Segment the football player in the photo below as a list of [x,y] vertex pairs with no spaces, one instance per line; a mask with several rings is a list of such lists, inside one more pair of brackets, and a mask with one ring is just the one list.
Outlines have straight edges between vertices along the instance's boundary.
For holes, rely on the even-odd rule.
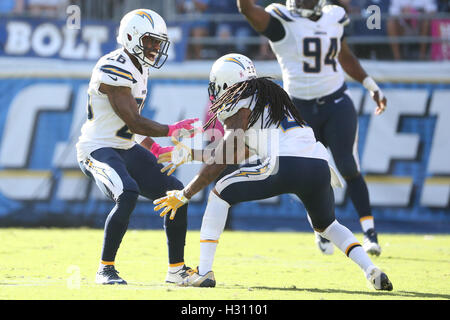
[[[313,129],[317,139],[330,149],[338,169],[347,184],[347,191],[359,217],[364,236],[363,248],[370,254],[379,256],[381,251],[371,210],[367,185],[361,173],[357,151],[358,129],[358,120],[354,105],[348,93],[344,78],[344,71],[351,77],[361,83],[369,92],[376,104],[375,114],[378,115],[385,111],[387,101],[377,84],[363,69],[346,42],[344,28],[350,21],[344,9],[339,6],[326,4],[326,0],[287,0],[286,5],[272,4],[265,9],[255,4],[255,0],[237,0],[238,9],[246,18],[254,29],[267,38],[281,68],[284,88],[288,93],[302,116]],[[316,233],[316,241],[323,254],[332,254],[334,246]]]
[[226,133],[214,150],[193,150],[182,143],[175,140],[177,146],[170,152],[161,154],[158,161],[171,161],[164,169],[177,167],[185,162],[193,160],[203,161],[207,163],[185,188],[169,191],[166,196],[154,201],[156,211],[162,209],[161,216],[167,216],[169,212],[172,220],[178,212],[198,192],[210,184],[230,163],[240,163],[255,153],[263,162],[259,164],[243,167],[219,180],[209,196],[200,231],[200,262],[196,270],[188,270],[189,275],[181,285],[203,287],[214,287],[216,283],[212,269],[213,262],[219,238],[223,231],[230,206],[242,202],[264,199],[287,193],[295,194],[303,203],[310,217],[314,230],[339,248],[364,271],[366,277],[377,290],[392,290],[392,285],[386,274],[374,265],[351,231],[336,220],[334,210],[334,195],[331,183],[338,184],[337,176],[328,163],[328,153],[325,147],[315,139],[313,131],[305,122],[285,91],[269,78],[258,77],[252,61],[245,56],[238,54],[229,54],[220,58],[213,64],[210,74],[209,92],[214,102],[210,109],[213,114],[205,129],[218,119],[224,125]]
[[[117,252],[128,226],[130,215],[134,210],[139,194],[152,200],[164,195],[166,191],[183,187],[181,182],[160,172],[162,166],[157,163],[157,156],[162,152],[170,151],[173,147],[163,148],[149,137],[162,137],[182,133],[189,133],[193,128],[192,124],[199,119],[186,119],[171,125],[160,124],[140,115],[146,97],[149,68],[160,68],[166,62],[169,43],[166,24],[161,16],[152,10],[140,9],[128,13],[121,19],[117,40],[121,47],[99,59],[93,70],[88,89],[87,119],[82,128],[77,146],[77,156],[81,170],[89,177],[93,179],[102,192],[115,202],[115,206],[108,215],[105,224],[101,259],[96,277],[96,284],[126,284],[125,280],[120,277],[114,265]],[[165,219],[164,226],[167,237],[169,265],[165,282],[180,283],[188,268],[184,263],[184,249],[187,226],[187,207],[183,207],[175,220]]]

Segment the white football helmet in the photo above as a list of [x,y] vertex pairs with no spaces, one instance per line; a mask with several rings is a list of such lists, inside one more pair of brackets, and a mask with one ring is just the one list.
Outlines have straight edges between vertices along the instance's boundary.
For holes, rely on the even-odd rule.
[[[117,39],[118,43],[122,45],[127,51],[135,56],[141,64],[146,67],[151,66],[159,69],[164,64],[168,57],[167,53],[170,43],[168,39],[166,23],[162,17],[154,11],[147,9],[137,9],[126,14],[122,19],[120,23]],[[156,53],[153,61],[145,56],[145,51],[142,40],[144,36],[149,36],[156,40],[160,41],[160,46]]]
[[322,9],[326,4],[326,0],[286,0],[286,6],[289,11],[294,14],[306,18],[315,15],[320,16],[322,13]]
[[257,77],[256,70],[251,59],[241,54],[232,53],[223,56],[215,61],[210,72],[208,92],[211,102],[213,102],[221,96],[226,90],[229,87],[236,83],[252,79]]

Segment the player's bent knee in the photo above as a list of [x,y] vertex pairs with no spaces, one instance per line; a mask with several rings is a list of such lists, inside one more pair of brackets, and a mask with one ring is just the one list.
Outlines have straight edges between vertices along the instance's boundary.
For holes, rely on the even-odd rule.
[[335,221],[332,221],[329,225],[322,229],[318,230],[315,230],[320,233],[320,235],[326,238],[327,238],[327,234],[330,229],[332,229],[333,225],[339,224],[337,220],[333,220]]
[[343,177],[346,181],[350,181],[356,179],[357,177],[358,179],[361,174],[359,171],[356,171],[349,175],[343,175]]
[[333,153],[336,167],[341,175],[344,177],[346,176],[350,177],[354,175],[359,173],[357,161],[352,153],[348,152],[335,152]]
[[335,220],[336,222],[334,212],[335,211],[329,210],[325,211],[324,210],[322,214],[317,214],[309,213],[308,216],[310,220],[311,225],[316,232],[321,233],[325,231]]
[[203,218],[200,233],[200,240],[218,240],[220,236],[224,229],[228,213],[230,206],[227,202],[222,199],[215,193],[211,191],[208,198],[208,201]]
[[117,199],[116,202],[116,210],[114,210],[114,215],[115,219],[118,219],[118,221],[122,221],[123,223],[127,222],[136,205],[139,195],[137,192],[125,190],[120,195]]
[[353,234],[348,228],[341,224],[335,219],[324,231],[320,233],[321,236],[331,241],[343,252],[348,256],[349,252],[349,248],[355,247],[360,245],[358,241]]
[[124,206],[133,207],[136,205],[138,197],[139,197],[139,193],[132,191],[124,190],[122,194],[118,197],[117,201],[116,201],[119,206]]
[[353,158],[349,159],[347,160],[349,161],[344,161],[339,165],[337,165],[339,172],[345,180],[350,180],[355,178],[359,176],[361,174],[360,173],[356,164],[353,159]]

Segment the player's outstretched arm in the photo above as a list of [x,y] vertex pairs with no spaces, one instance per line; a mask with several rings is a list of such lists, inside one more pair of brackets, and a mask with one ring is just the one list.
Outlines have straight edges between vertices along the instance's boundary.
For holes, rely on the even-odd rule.
[[[204,149],[192,149],[178,140],[178,139],[172,136],[172,141],[175,147],[164,153],[161,152],[158,157],[158,163],[167,163],[161,170],[162,173],[167,172],[167,175],[171,175],[180,165],[194,161],[202,162],[208,164],[216,163],[235,164],[241,163],[245,159],[249,158],[250,152],[244,141],[244,130],[234,130],[228,129],[234,124],[229,122],[225,136],[218,141],[214,146],[209,146]],[[228,153],[225,151],[233,149],[233,154]],[[228,122],[234,121],[232,116]],[[241,113],[248,112],[249,111],[244,111]]]
[[343,39],[341,43],[341,50],[338,57],[339,62],[346,73],[351,77],[362,84],[370,93],[377,106],[375,110],[375,114],[378,115],[384,112],[386,108],[387,100],[384,96],[381,90],[375,82],[365,71],[362,67],[357,58],[353,53],[349,47],[345,39]]
[[[168,191],[166,196],[155,200],[153,203],[157,206],[153,209],[156,211],[163,209],[159,216],[163,216],[172,211],[170,215],[170,219],[174,218],[178,208],[189,202],[192,197],[215,180],[226,167],[227,163],[215,161],[203,167],[198,175],[192,179],[190,183],[182,190],[176,190]],[[237,113],[229,118],[225,122],[225,129],[230,131],[231,129],[239,134],[225,134],[223,147],[225,148],[216,150],[216,159],[217,161],[217,155],[228,150],[225,145],[232,143],[236,146],[242,145],[235,139],[244,139],[244,134],[240,134],[239,132],[243,133],[246,129],[248,124],[248,118],[251,111],[248,109],[240,109]],[[245,149],[240,152],[235,146],[233,158],[239,161],[239,153],[245,153]]]
[[[245,137],[245,131],[248,125],[248,120],[251,112],[250,109],[244,108],[238,111],[237,113],[225,120],[225,133],[224,137],[215,149],[214,156],[209,162],[208,164],[201,169],[199,174],[185,187],[183,193],[186,198],[189,199],[216,179],[221,174],[228,164],[239,163],[237,162],[243,161],[248,154],[244,141]],[[232,156],[226,151],[232,151]]]
[[143,117],[139,113],[137,103],[131,93],[131,88],[119,86],[112,86],[104,84],[101,84],[99,90],[107,95],[111,105],[115,112],[125,123],[131,132],[145,136],[158,137],[167,136],[170,128],[167,126]]
[[361,83],[367,77],[367,73],[365,71],[362,67],[357,57],[353,53],[349,47],[345,39],[343,39],[341,43],[341,49],[338,58],[339,62],[346,73],[351,77],[357,81]]
[[264,32],[267,28],[269,24],[270,18],[270,14],[264,10],[264,8],[255,4],[255,0],[237,0],[237,6],[240,13],[244,15],[252,27],[258,32]]
[[191,124],[199,120],[197,119],[188,119],[180,121],[172,125],[164,125],[141,116],[139,112],[137,103],[131,93],[131,88],[122,86],[113,86],[102,83],[99,89],[101,92],[107,95],[111,105],[115,112],[125,123],[131,132],[139,135],[153,137],[159,137],[170,136],[184,130],[188,131],[195,129]]

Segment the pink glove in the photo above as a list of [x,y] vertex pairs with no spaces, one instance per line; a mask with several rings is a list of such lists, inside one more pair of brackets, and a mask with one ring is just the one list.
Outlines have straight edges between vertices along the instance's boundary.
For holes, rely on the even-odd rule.
[[[167,136],[171,136],[179,130],[186,131],[193,130],[194,128],[192,125],[192,123],[194,123],[198,121],[200,119],[196,118],[193,118],[195,119],[186,119],[178,122],[172,125],[168,125],[169,129],[168,134]],[[191,136],[192,137],[195,133],[192,133]]]
[[166,147],[162,147],[158,144],[155,141],[152,145],[150,150],[153,155],[157,158],[158,158],[160,154],[166,153],[171,151],[175,148],[172,146]]

